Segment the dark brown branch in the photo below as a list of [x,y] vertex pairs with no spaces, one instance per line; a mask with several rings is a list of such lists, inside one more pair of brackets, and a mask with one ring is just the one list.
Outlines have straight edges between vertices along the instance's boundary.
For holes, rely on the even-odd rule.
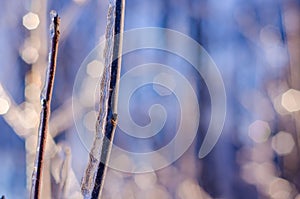
[[107,173],[107,165],[109,160],[112,144],[117,123],[117,118],[116,109],[117,103],[116,103],[118,92],[118,86],[120,76],[122,51],[122,41],[124,21],[124,12],[125,0],[116,0],[115,16],[114,37],[112,61],[111,68],[111,75],[109,91],[108,106],[108,111],[106,120],[105,133],[105,137],[108,139],[104,139],[101,154],[101,161],[98,167],[98,169],[94,188],[92,194],[92,199],[98,199],[99,195],[101,198],[102,191],[104,186],[106,171]]
[[59,37],[60,33],[59,32],[59,27],[60,19],[55,11],[51,11],[50,15],[51,17],[50,33],[51,41],[48,64],[47,73],[45,78],[45,82],[43,90],[41,94],[41,105],[40,122],[38,132],[38,141],[37,145],[36,156],[32,178],[32,183],[30,199],[39,199],[41,192],[42,173],[43,169],[44,155],[46,147],[46,141],[47,135],[49,128],[49,121],[51,109],[51,103],[54,80],[56,68],[57,53]]
[[96,125],[96,133],[93,145],[89,157],[89,161],[82,183],[82,192],[85,199],[98,199],[101,194],[103,187],[107,170],[107,165],[109,160],[112,144],[117,123],[117,116],[116,112],[117,106],[118,84],[120,76],[122,45],[122,39],[124,19],[124,12],[125,0],[116,0],[115,2],[111,0],[108,12],[108,20],[106,32],[106,45],[104,50],[105,66],[101,81],[100,108],[99,114]]
[[1,199],[5,199],[5,196],[3,195],[2,194]]

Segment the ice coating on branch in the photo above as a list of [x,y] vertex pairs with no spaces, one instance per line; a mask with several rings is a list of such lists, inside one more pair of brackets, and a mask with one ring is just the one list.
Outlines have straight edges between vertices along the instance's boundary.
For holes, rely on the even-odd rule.
[[106,37],[106,42],[104,51],[103,56],[105,61],[103,74],[101,79],[100,92],[100,99],[99,103],[100,107],[99,114],[97,119],[96,128],[96,133],[90,154],[89,159],[88,165],[83,178],[82,185],[82,193],[85,199],[91,198],[93,189],[95,185],[95,178],[96,180],[98,166],[100,162],[100,156],[102,148],[103,142],[104,133],[106,124],[106,120],[108,112],[108,108],[109,90],[111,74],[111,66],[113,54],[114,42],[114,35],[115,13],[115,0],[110,0],[109,5],[107,18]]
[[58,31],[58,25],[60,21],[60,19],[57,12],[55,10],[51,10],[50,13],[51,24],[50,25],[50,35],[53,36],[54,36],[55,32]]
[[57,12],[55,10],[51,10],[50,13],[50,17],[53,22],[53,20],[54,18],[58,16]]
[[50,27],[51,44],[49,52],[49,59],[48,63],[47,72],[45,79],[44,87],[41,94],[41,105],[40,122],[38,130],[38,142],[36,150],[36,156],[35,160],[33,173],[32,178],[32,182],[31,193],[30,198],[40,198],[41,192],[42,178],[41,178],[43,171],[43,167],[45,154],[46,146],[47,135],[49,130],[49,120],[51,112],[51,104],[52,94],[55,76],[57,55],[59,36],[59,29],[58,31],[59,23],[59,18],[56,12],[55,17],[52,17],[52,12],[51,13],[52,21]]

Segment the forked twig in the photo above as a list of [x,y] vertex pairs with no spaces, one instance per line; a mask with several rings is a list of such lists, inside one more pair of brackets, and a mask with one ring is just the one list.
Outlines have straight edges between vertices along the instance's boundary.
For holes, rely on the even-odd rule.
[[45,82],[43,90],[41,94],[41,106],[40,121],[38,133],[38,141],[37,145],[36,156],[32,178],[32,183],[30,199],[36,199],[40,198],[41,190],[41,183],[42,179],[41,178],[43,169],[44,153],[45,151],[47,134],[49,130],[49,121],[51,109],[51,103],[53,87],[56,68],[57,53],[59,37],[60,33],[59,32],[59,27],[60,19],[58,15],[55,11],[51,11],[50,15],[51,19],[50,31],[51,43],[49,55],[49,60]]
[[89,156],[89,160],[85,174],[82,183],[82,193],[85,199],[98,199],[101,195],[103,189],[107,167],[110,155],[112,144],[117,123],[117,105],[118,85],[120,77],[122,46],[122,38],[124,22],[124,14],[125,0],[111,0],[108,12],[106,35],[106,43],[104,51],[105,67],[101,81],[100,110],[96,125],[96,133],[92,148]]

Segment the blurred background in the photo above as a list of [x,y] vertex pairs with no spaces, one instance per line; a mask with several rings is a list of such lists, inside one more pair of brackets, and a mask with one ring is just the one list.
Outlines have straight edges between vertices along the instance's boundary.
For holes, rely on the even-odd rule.
[[[177,161],[165,168],[143,174],[126,173],[110,169],[107,176],[103,198],[154,198],[197,199],[201,198],[248,199],[263,198],[290,199],[300,199],[300,46],[300,0],[251,0],[247,1],[235,0],[154,0],[150,1],[128,0],[126,4],[125,17],[125,30],[150,26],[174,29],[189,36],[201,44],[208,52],[220,70],[224,81],[227,97],[227,114],[224,129],[217,144],[209,155],[202,159],[197,156],[210,120],[210,97],[204,81],[188,64],[172,55],[164,55],[165,52],[153,51],[131,53],[123,57],[122,74],[137,65],[150,62],[156,62],[170,65],[186,77],[197,92],[201,115],[197,137],[189,148]],[[43,85],[48,54],[49,40],[49,10],[56,9],[61,18],[61,37],[59,47],[57,68],[52,103],[52,110],[43,177],[43,198],[81,198],[80,185],[88,159],[88,151],[82,142],[74,123],[72,105],[73,87],[77,72],[86,56],[98,44],[105,31],[108,0],[69,0],[44,2],[36,0],[4,1],[0,3],[0,177],[0,195],[4,195],[8,198],[26,198],[30,189],[40,111],[40,91]],[[160,93],[147,86],[137,91],[130,103],[130,110],[136,123],[143,125],[149,124],[148,109],[153,103],[159,103],[165,106],[169,117],[160,133],[152,139],[142,141],[133,139],[126,135],[118,128],[116,134],[115,143],[125,149],[135,151],[145,151],[160,148],[171,140],[177,127],[177,114],[180,108],[173,95],[169,94],[166,102],[164,90]],[[96,113],[95,104],[89,100],[96,94],[91,88],[97,83],[99,76],[95,62],[86,66],[87,74],[80,90],[80,99],[75,99],[75,106],[80,106],[81,120],[86,133],[93,133]],[[121,156],[120,164],[134,164],[134,160]]]

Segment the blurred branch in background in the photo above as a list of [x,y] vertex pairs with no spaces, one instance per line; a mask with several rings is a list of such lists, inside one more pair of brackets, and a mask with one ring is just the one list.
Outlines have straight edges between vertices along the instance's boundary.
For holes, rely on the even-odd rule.
[[[300,50],[300,1],[282,1],[283,6],[282,11],[283,22],[284,26],[289,58],[289,63],[286,76],[286,83],[288,86],[285,91],[281,96],[281,102],[283,107],[290,113],[290,117],[287,122],[287,117],[283,113],[281,119],[283,125],[282,131],[272,143],[276,151],[281,152],[282,155],[286,154],[287,155],[282,157],[283,161],[282,167],[283,165],[284,172],[282,172],[282,176],[288,179],[292,179],[297,189],[300,190],[300,178],[299,174],[300,166],[300,97],[300,56],[299,58]],[[293,148],[290,153],[285,153],[289,147],[295,146],[296,150]],[[292,140],[289,133],[284,135],[285,131],[292,134]]]

